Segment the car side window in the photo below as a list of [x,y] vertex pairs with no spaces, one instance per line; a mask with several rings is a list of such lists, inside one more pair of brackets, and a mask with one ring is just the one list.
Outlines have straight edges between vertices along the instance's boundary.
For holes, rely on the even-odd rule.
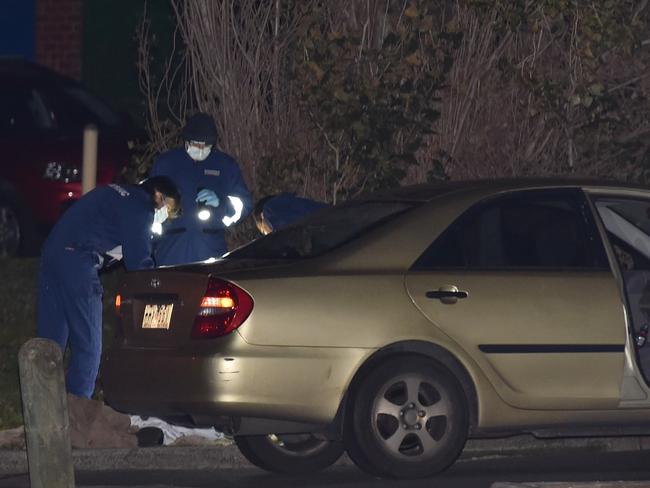
[[81,130],[87,124],[95,124],[102,128],[111,128],[120,127],[121,119],[103,102],[74,84],[69,85],[55,85],[56,90],[51,86],[46,93],[48,103],[53,107],[58,126],[64,131]]
[[473,269],[477,270],[486,269],[604,269],[608,267],[606,255],[584,197],[577,191],[532,191],[518,192],[481,203],[468,211],[449,227],[427,250],[415,264],[414,269],[450,268]]
[[42,96],[36,89],[23,87],[11,86],[3,86],[0,90],[0,131],[7,133],[25,132],[33,130],[39,130],[50,129],[55,125],[52,116],[45,103]]

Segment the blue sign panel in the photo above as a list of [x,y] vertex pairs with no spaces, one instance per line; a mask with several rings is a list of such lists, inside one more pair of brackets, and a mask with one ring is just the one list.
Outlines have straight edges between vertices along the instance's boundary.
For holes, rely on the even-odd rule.
[[35,0],[0,0],[0,57],[22,57],[30,60],[34,60],[35,52]]

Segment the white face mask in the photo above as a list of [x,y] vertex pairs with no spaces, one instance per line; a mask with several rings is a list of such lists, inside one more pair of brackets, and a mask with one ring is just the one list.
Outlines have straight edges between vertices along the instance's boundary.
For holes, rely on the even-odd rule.
[[168,210],[167,205],[163,205],[162,207],[155,210],[154,215],[154,224],[157,223],[162,224],[168,217]]
[[186,150],[188,154],[193,160],[198,161],[202,161],[206,159],[209,155],[211,151],[211,146],[206,146],[202,148],[197,147],[189,144],[186,145]]
[[162,223],[167,220],[168,216],[168,212],[167,205],[163,205],[162,207],[154,211],[154,217],[152,226],[151,230],[153,234],[162,235]]

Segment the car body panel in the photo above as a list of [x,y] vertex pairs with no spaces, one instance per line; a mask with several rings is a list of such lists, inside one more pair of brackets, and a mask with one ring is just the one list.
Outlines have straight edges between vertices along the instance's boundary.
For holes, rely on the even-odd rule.
[[[253,313],[239,332],[247,342],[257,345],[309,346],[315,344],[326,347],[355,347],[378,349],[387,343],[396,342],[407,338],[428,336],[431,327],[424,321],[416,308],[402,305],[409,302],[403,284],[403,274],[382,274],[373,275],[321,275],[284,278],[280,287],[267,280],[232,280],[256,298]],[[285,293],[291,297],[290,303],[301,304],[298,306],[287,306]],[[266,319],[270,314],[274,317],[272,324]]]
[[[327,423],[335,416],[351,370],[355,370],[372,351],[358,348],[335,348],[256,346],[246,343],[239,334],[235,333],[219,343],[227,344],[228,356],[213,351],[144,349],[126,347],[105,355],[104,370],[111,373],[101,376],[108,400],[115,408],[163,417],[191,413],[195,416],[221,416],[225,415],[290,419],[307,422]],[[316,380],[320,388],[313,389]]]
[[[474,356],[506,402],[520,408],[615,408],[620,398],[620,386],[623,374],[624,348],[626,331],[623,309],[612,273],[555,273],[522,271],[507,273],[414,272],[409,275],[408,284],[414,300],[435,325],[459,340],[468,353]],[[445,304],[438,300],[426,298],[426,292],[451,284],[469,293],[469,297],[454,304]],[[618,346],[597,352],[598,346]]]
[[[169,273],[154,272],[147,272],[136,275],[130,275],[120,289],[120,293],[123,298],[121,306],[122,327],[120,339],[126,347],[142,347],[166,349],[174,349],[184,346],[190,342],[191,336],[191,328],[208,279],[197,274],[177,273],[172,277]],[[154,329],[142,329],[142,321],[146,304],[173,304],[170,327],[166,330]],[[179,288],[184,291],[178,293]]]
[[[437,350],[456,361],[468,379],[468,398],[477,404],[473,435],[614,425],[650,425],[649,389],[635,363],[620,278],[609,244],[604,243],[613,270],[485,271],[420,270],[411,268],[426,248],[465,211],[484,199],[521,191],[585,186],[589,192],[619,194],[625,187],[578,182],[546,182],[534,180],[452,184],[447,191],[413,192],[422,205],[319,257],[254,261],[231,257],[217,262],[128,273],[123,290],[123,335],[106,355],[102,374],[107,401],[120,410],[157,415],[187,414],[204,417],[200,424],[209,424],[211,416],[278,419],[327,424],[334,422],[356,381],[362,378],[364,367],[383,354],[422,354],[438,360]],[[217,339],[193,340],[190,336],[191,325],[209,276],[229,281],[249,293],[254,300],[253,312],[235,333]],[[164,294],[178,294],[170,331],[141,331],[143,303]],[[450,305],[426,298],[426,292],[450,284],[469,292],[469,297]],[[406,199],[405,191],[372,198]],[[630,193],[647,195],[645,188]]]

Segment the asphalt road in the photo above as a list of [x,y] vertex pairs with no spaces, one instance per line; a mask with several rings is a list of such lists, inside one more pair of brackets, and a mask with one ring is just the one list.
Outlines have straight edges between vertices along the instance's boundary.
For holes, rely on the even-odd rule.
[[[525,482],[648,481],[637,486],[650,487],[650,451],[618,452],[606,453],[572,449],[551,454],[528,454],[521,456],[510,455],[463,459],[459,461],[449,470],[438,477],[424,480],[405,481],[383,480],[370,477],[352,466],[339,465],[312,476],[290,477],[275,475],[253,468],[184,470],[90,471],[76,471],[77,487],[89,486],[162,487],[276,488],[327,487],[347,487],[362,488],[369,487],[432,488],[470,488],[489,487],[496,482]],[[0,478],[0,488],[29,487],[29,479],[25,475]]]

